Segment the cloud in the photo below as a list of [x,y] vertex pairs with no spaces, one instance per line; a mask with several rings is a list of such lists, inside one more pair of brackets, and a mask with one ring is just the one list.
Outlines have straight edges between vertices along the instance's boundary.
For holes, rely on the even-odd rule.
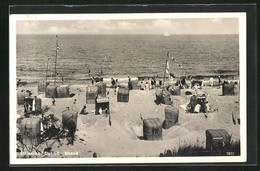
[[120,21],[117,23],[118,29],[118,30],[122,30],[123,31],[124,30],[129,31],[139,29],[139,28],[135,23],[127,21]]
[[220,18],[215,18],[208,20],[213,23],[222,23],[222,19]]
[[17,32],[19,33],[26,34],[30,34],[33,30],[37,30],[38,26],[40,26],[40,21],[18,21],[17,24]]
[[164,34],[166,31],[170,34],[223,34],[238,33],[238,19],[214,18],[209,19],[205,18],[205,19],[145,19],[113,20],[76,20],[72,21],[68,20],[64,21],[18,21],[17,24],[17,33],[20,34]]

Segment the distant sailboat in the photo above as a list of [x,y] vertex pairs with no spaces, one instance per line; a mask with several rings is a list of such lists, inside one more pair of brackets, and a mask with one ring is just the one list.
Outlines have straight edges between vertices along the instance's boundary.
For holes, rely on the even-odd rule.
[[171,35],[166,31],[164,34],[165,37],[169,37]]

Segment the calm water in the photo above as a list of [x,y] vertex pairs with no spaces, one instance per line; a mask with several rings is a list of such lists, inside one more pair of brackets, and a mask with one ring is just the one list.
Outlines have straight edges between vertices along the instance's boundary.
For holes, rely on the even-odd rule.
[[[220,71],[223,74],[238,74],[239,66],[239,39],[238,35],[172,35],[168,38],[161,35],[59,35],[59,47],[57,63],[57,69],[59,78],[80,80],[99,74],[102,70],[104,77],[109,77],[114,74],[117,76],[129,75],[134,76],[150,76],[155,75],[163,76],[165,64],[165,58],[168,50],[177,61],[190,75],[218,75]],[[54,61],[56,45],[56,39],[55,35],[17,35],[17,77],[26,80],[41,80],[45,78],[47,63],[47,57],[51,57],[48,74],[54,73]],[[170,61],[170,72],[178,76],[185,74],[173,61]],[[112,60],[106,61],[105,57]]]

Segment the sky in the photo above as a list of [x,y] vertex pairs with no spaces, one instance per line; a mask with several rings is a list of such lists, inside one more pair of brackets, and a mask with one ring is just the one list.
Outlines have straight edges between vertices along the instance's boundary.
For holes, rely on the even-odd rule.
[[170,34],[238,34],[239,32],[238,19],[234,18],[199,18],[191,19],[187,18],[185,19],[143,19],[107,20],[48,20],[31,20],[17,21],[16,26],[17,34],[164,34],[166,31]]

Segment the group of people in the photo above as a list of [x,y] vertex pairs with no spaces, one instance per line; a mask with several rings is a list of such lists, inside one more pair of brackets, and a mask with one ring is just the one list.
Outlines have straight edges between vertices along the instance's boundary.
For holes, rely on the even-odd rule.
[[[140,82],[140,83],[139,87],[140,85],[140,90],[150,89],[148,90],[150,90],[155,88],[156,86],[156,79],[154,78],[150,78],[152,79],[148,78],[148,80],[145,82],[143,78]],[[160,88],[162,85],[162,81],[160,78],[159,83]]]
[[97,77],[93,77],[91,78],[92,86],[96,84],[94,83],[97,83],[101,81],[101,78],[99,74]]
[[195,95],[191,96],[190,101],[190,102],[187,106],[187,111],[189,111],[191,113],[200,113],[200,112],[204,113],[208,113],[211,109],[210,105],[207,100],[207,98],[205,94],[204,94],[200,96],[199,95]]

